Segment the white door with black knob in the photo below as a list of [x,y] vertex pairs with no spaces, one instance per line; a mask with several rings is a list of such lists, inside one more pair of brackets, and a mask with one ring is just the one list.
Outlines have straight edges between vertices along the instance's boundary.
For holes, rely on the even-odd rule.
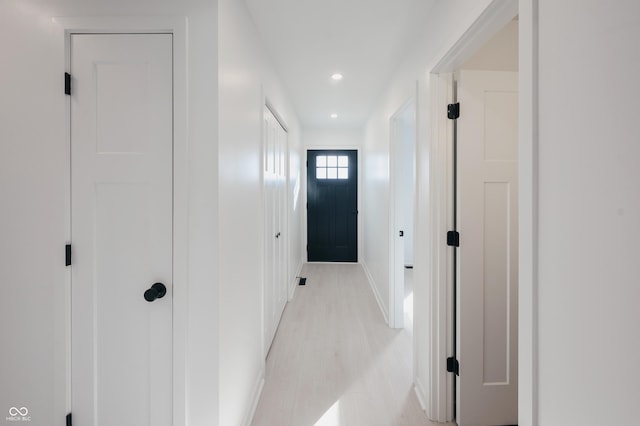
[[71,402],[74,424],[98,426],[168,426],[172,424],[172,253],[173,161],[172,34],[74,34],[70,36],[71,110],[71,228],[73,255],[71,270]]

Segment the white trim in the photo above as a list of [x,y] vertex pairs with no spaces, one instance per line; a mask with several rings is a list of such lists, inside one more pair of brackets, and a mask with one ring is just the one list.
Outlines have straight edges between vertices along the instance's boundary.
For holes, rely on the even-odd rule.
[[304,263],[305,262],[301,261],[298,266],[295,275],[291,281],[289,286],[288,293],[288,302],[292,301],[297,287],[297,279],[301,276],[302,270]]
[[[53,22],[58,24],[65,32],[65,37],[72,33],[78,34],[87,33],[172,33],[184,41],[184,45],[186,48],[186,29],[187,27],[186,18],[182,17],[162,16],[107,16],[101,17],[93,16],[91,17],[56,17],[52,18]],[[185,60],[186,61],[186,50],[185,53]]]
[[421,407],[423,411],[427,410],[425,401],[427,401],[427,398],[424,389],[424,387],[420,380],[416,377],[414,379],[414,391]]
[[[95,33],[168,33],[173,34],[173,278],[173,426],[186,426],[186,377],[188,305],[188,171],[187,48],[187,23],[185,17],[57,17],[52,19],[64,30],[65,46],[65,66],[68,73],[70,68],[70,34]],[[71,275],[69,271],[66,275],[67,331],[66,354],[67,382],[66,394],[68,411],[71,407],[71,328],[70,313]],[[66,238],[70,241],[71,237],[70,233],[71,219],[70,188],[67,189]],[[67,100],[66,120],[70,124],[70,100]],[[70,150],[70,126],[67,126],[67,146]],[[67,165],[70,168],[70,158]]]
[[[65,400],[65,413],[71,412],[72,392],[71,386],[72,380],[72,361],[71,357],[72,349],[71,345],[72,329],[72,319],[71,315],[72,307],[72,291],[71,286],[72,276],[72,272],[71,268],[67,267],[65,273],[65,285],[64,298],[65,320],[64,326],[65,330],[64,337],[65,335],[65,390],[64,394]],[[72,240],[71,229],[72,225],[71,208],[71,177],[71,96],[65,96],[65,120],[66,126],[65,133],[67,153],[65,157],[65,167],[68,172],[67,181],[65,188],[65,244],[72,244]],[[71,64],[71,50],[70,35],[65,31],[63,32],[64,41],[64,56],[65,72],[70,72]],[[63,393],[55,392],[56,398]],[[56,399],[56,406],[58,406],[58,400]],[[65,26],[60,27],[65,30]]]
[[[480,12],[479,16],[446,45],[442,53],[436,57],[430,70],[429,83],[431,94],[431,140],[428,146],[430,151],[430,200],[429,204],[430,272],[429,286],[431,315],[430,334],[430,368],[429,399],[427,405],[427,414],[430,419],[441,422],[453,420],[453,379],[444,367],[446,356],[450,355],[453,332],[450,308],[453,302],[451,298],[452,291],[451,256],[443,239],[451,219],[450,205],[451,183],[449,167],[451,156],[447,149],[448,124],[439,111],[447,102],[447,80],[451,77],[440,74],[454,72],[500,29],[518,14],[518,0],[494,0]],[[527,96],[521,96],[521,106]]]
[[429,356],[429,378],[426,409],[428,417],[435,421],[444,422],[453,420],[453,376],[446,372],[446,358],[452,355],[452,315],[451,270],[452,266],[451,251],[446,245],[444,237],[452,224],[451,195],[452,182],[450,165],[452,158],[449,140],[451,136],[449,122],[441,110],[452,99],[452,74],[430,74],[429,78],[431,119],[431,139],[428,145],[429,153],[429,191],[430,195],[428,216],[429,256],[427,268],[429,272],[429,319],[428,330],[430,351]]
[[518,0],[493,0],[480,14],[476,19],[453,44],[445,45],[447,46],[444,52],[436,58],[435,64],[431,67],[431,73],[439,73],[456,71],[482,47],[487,42],[501,29],[511,20],[518,15]]
[[250,426],[252,422],[264,387],[265,381],[265,370],[261,369],[258,375],[256,382],[253,387],[251,403],[249,410],[247,411],[241,424],[244,426]]
[[260,319],[261,329],[261,342],[260,347],[263,348],[263,356],[266,366],[266,358],[268,353],[268,349],[264,349],[266,344],[266,325],[265,316],[266,312],[265,305],[265,298],[266,274],[267,264],[266,260],[267,250],[267,243],[266,232],[267,226],[266,203],[266,183],[265,179],[266,157],[266,150],[265,135],[266,131],[264,106],[265,107],[268,101],[265,92],[264,86],[261,86],[261,96],[262,104],[260,108],[261,113],[260,126],[260,154],[259,152],[260,164],[259,178],[260,180],[260,193],[261,201],[260,206],[261,210],[260,215],[263,218],[262,223],[262,228],[259,236],[262,249],[260,263],[260,275],[261,283],[260,287],[261,293],[260,297],[261,307]]
[[385,308],[380,295],[378,291],[373,278],[365,261],[361,261],[363,262],[358,262],[361,264],[366,276],[371,289],[373,293],[379,308],[383,316],[385,323],[389,325],[389,318],[388,313]]
[[519,199],[519,279],[518,334],[519,338],[518,361],[518,417],[518,424],[522,426],[538,426],[538,254],[538,92],[538,0],[519,0]]
[[265,97],[264,104],[266,107],[273,115],[283,129],[288,135],[289,132],[288,127],[285,122],[285,121],[282,117],[278,112],[277,108],[275,108],[273,104],[270,102],[268,97]]

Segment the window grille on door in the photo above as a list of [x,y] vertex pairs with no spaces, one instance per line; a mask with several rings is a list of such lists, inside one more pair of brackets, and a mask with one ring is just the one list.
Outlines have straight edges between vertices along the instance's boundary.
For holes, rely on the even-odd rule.
[[316,156],[316,179],[348,179],[349,163],[348,156],[324,155]]

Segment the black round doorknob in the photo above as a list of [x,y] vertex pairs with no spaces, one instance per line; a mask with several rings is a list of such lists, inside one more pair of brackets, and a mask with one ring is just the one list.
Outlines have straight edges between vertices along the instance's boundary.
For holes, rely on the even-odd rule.
[[149,302],[153,302],[155,300],[163,297],[166,293],[166,286],[162,283],[154,283],[151,287],[144,292],[144,299]]

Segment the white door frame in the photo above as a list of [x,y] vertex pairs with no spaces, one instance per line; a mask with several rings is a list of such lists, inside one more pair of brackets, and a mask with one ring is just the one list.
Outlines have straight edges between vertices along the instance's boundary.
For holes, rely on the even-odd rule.
[[[187,28],[185,18],[161,17],[85,17],[71,18],[62,17],[53,19],[64,30],[65,44],[65,68],[69,73],[70,61],[71,35],[87,33],[164,33],[173,35],[173,233],[173,275],[172,279],[173,299],[173,426],[186,426],[186,391],[187,335],[188,313],[187,305],[188,295],[188,255],[188,187],[187,90]],[[65,279],[65,326],[66,368],[65,377],[66,387],[64,395],[67,412],[71,411],[71,275],[68,270]],[[71,186],[67,185],[65,199],[66,213],[65,236],[67,243],[71,243]],[[66,99],[67,140],[69,152],[71,148],[70,99]],[[67,156],[67,170],[71,171],[71,158]]]
[[438,421],[449,421],[453,419],[452,380],[451,374],[446,372],[446,362],[453,332],[449,312],[441,309],[442,303],[447,303],[447,295],[451,293],[451,256],[443,236],[448,228],[448,215],[450,177],[448,167],[448,122],[439,109],[445,108],[451,72],[455,71],[481,46],[515,16],[519,16],[519,245],[519,420],[520,426],[537,426],[537,420],[537,182],[538,176],[537,155],[537,106],[538,62],[537,49],[538,27],[538,0],[493,0],[472,24],[461,29],[458,38],[448,44],[429,69],[428,82],[431,110],[428,114],[431,130],[427,148],[430,154],[429,171],[429,191],[431,195],[428,214],[430,240],[429,249],[430,324],[428,324],[430,347],[430,379],[426,406],[428,417]]
[[[402,106],[394,113],[390,119],[389,176],[390,180],[389,185],[389,300],[389,328],[404,328],[404,279],[397,276],[398,268],[404,269],[404,257],[400,258],[400,251],[398,246],[402,243],[399,236],[398,217],[399,213],[397,205],[397,187],[400,173],[396,163],[401,153],[400,144],[400,137],[401,117],[411,108],[416,109],[416,94],[404,102]],[[415,173],[414,176],[414,185],[413,202],[415,212]],[[414,160],[415,158],[415,135],[414,137]],[[415,214],[411,216],[415,218]]]

